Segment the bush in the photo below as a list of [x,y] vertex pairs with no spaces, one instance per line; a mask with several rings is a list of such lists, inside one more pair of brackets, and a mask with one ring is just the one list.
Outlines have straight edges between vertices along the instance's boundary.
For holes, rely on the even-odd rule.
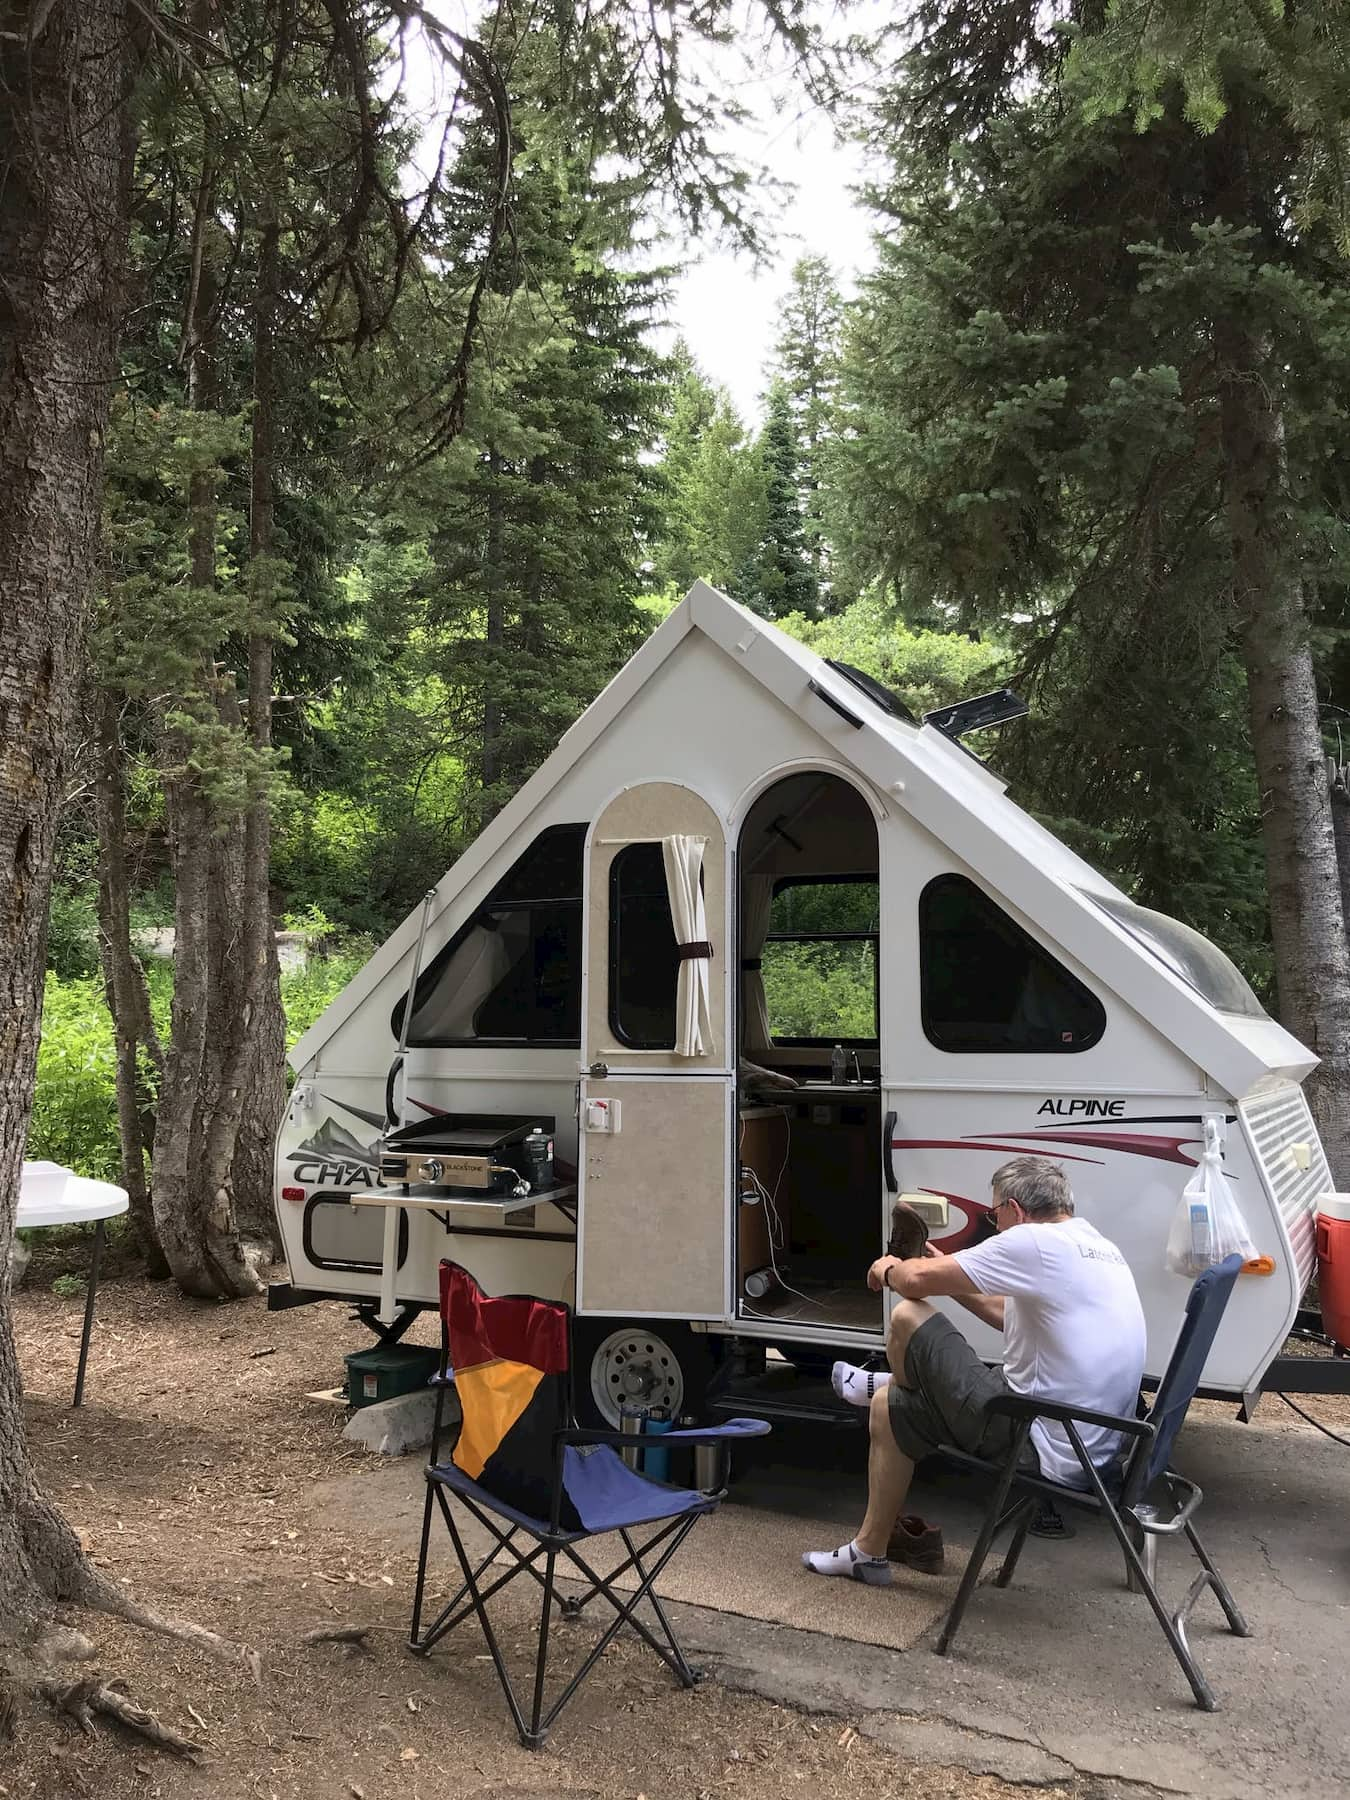
[[120,1168],[115,1095],[115,1049],[111,1017],[105,1004],[102,980],[88,975],[65,978],[53,970],[46,979],[34,1106],[25,1156],[30,1160],[49,1159],[92,1179],[118,1180]]
[[[46,980],[34,1107],[25,1156],[28,1160],[49,1159],[88,1177],[118,1182],[121,1166],[116,1114],[114,1034],[101,979],[87,976],[68,978],[51,969]],[[353,938],[329,955],[314,957],[305,968],[282,975],[282,996],[287,1018],[287,1043],[293,1044],[364,964],[374,947],[369,939]],[[146,970],[156,1028],[167,1042],[172,996],[172,965],[163,959],[151,959]]]
[[99,974],[98,924],[92,888],[54,885],[51,892],[49,909],[47,959],[49,967],[65,980]]
[[304,967],[283,974],[281,986],[287,1021],[287,1043],[289,1049],[315,1021],[368,960],[374,949],[373,940],[357,935],[343,941],[340,947],[322,955],[312,956]]

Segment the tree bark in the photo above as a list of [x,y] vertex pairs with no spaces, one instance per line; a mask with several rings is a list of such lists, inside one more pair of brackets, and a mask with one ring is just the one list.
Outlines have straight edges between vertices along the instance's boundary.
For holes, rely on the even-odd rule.
[[[247,1030],[237,989],[242,903],[242,828],[238,820],[219,820],[184,731],[167,724],[164,737],[166,807],[175,890],[174,990],[170,1040],[161,1086],[151,1187],[156,1227],[174,1278],[185,1293],[205,1298],[236,1297],[259,1291],[261,1282],[240,1241],[229,1177],[230,1153],[222,1154],[220,1115],[231,1107],[231,1072]],[[194,412],[210,411],[216,402],[217,284],[208,230],[213,187],[209,170],[202,171],[194,236],[203,242],[186,329],[189,405]],[[208,596],[216,589],[218,510],[214,473],[204,468],[190,478],[188,498],[189,580],[195,595]],[[233,729],[240,723],[231,678],[208,663],[200,672],[199,692],[183,703]]]
[[272,709],[273,653],[280,600],[274,528],[276,465],[276,343],[280,277],[280,228],[268,204],[260,239],[258,277],[254,310],[253,404],[250,456],[250,614],[248,688],[250,745],[258,761],[258,773],[244,825],[244,890],[249,1058],[241,1086],[242,1102],[232,1153],[232,1180],[241,1230],[273,1253],[275,1246],[273,1195],[274,1146],[286,1100],[285,1066],[286,1030],[270,898]]
[[1287,1028],[1322,1059],[1306,1090],[1337,1184],[1350,1178],[1350,959],[1303,587],[1293,553],[1279,374],[1261,341],[1237,323],[1225,323],[1216,332],[1226,508],[1232,544],[1234,593],[1242,632],[1254,756],[1259,785],[1280,1018]]
[[147,1137],[145,1122],[151,1111],[140,1072],[139,1052],[142,1047],[156,1068],[162,1068],[162,1053],[153,1024],[144,972],[132,949],[130,926],[130,888],[126,859],[126,815],[120,711],[116,695],[104,687],[97,693],[96,809],[99,852],[98,907],[100,954],[115,1037],[115,1085],[123,1185],[128,1193],[130,1223],[151,1278],[164,1279],[170,1271],[156,1232],[146,1171]]
[[[0,89],[9,112],[0,152],[0,545],[0,1271],[7,1268],[34,1082],[53,844],[80,659],[89,574],[96,564],[105,425],[118,339],[129,214],[130,141],[124,104],[131,57],[124,0],[56,0],[31,40],[11,29],[0,35]],[[0,1659],[43,1633],[58,1603],[93,1597],[100,1582],[68,1526],[37,1485],[24,1435],[21,1387],[5,1287],[0,1289]]]

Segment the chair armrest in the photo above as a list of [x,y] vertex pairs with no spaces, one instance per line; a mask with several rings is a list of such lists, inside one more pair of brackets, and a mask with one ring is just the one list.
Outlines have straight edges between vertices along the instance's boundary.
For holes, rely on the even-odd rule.
[[1045,1418],[1058,1422],[1101,1426],[1138,1439],[1153,1438],[1154,1427],[1147,1421],[1059,1403],[1034,1397],[1010,1394],[996,1397],[988,1403],[987,1410],[991,1413],[1010,1417],[1016,1420]]
[[741,1438],[767,1435],[772,1428],[767,1421],[755,1419],[732,1419],[721,1425],[648,1434],[628,1433],[600,1429],[570,1428],[559,1433],[559,1441],[565,1444],[605,1444],[620,1448],[654,1450],[675,1442],[692,1443],[712,1443]]

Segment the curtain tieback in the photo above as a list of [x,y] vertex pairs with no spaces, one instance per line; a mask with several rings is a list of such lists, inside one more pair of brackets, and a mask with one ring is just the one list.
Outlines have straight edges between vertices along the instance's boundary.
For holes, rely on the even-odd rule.
[[712,943],[706,940],[700,940],[682,944],[677,947],[678,958],[681,962],[700,959],[711,959],[714,953]]

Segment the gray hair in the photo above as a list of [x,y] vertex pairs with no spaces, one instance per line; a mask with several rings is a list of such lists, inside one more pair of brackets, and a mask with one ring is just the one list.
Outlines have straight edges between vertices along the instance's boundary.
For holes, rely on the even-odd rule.
[[1015,1158],[1000,1166],[993,1174],[992,1185],[994,1196],[1016,1201],[1028,1219],[1044,1219],[1073,1214],[1075,1209],[1069,1180],[1061,1164],[1044,1157],[1025,1155]]

